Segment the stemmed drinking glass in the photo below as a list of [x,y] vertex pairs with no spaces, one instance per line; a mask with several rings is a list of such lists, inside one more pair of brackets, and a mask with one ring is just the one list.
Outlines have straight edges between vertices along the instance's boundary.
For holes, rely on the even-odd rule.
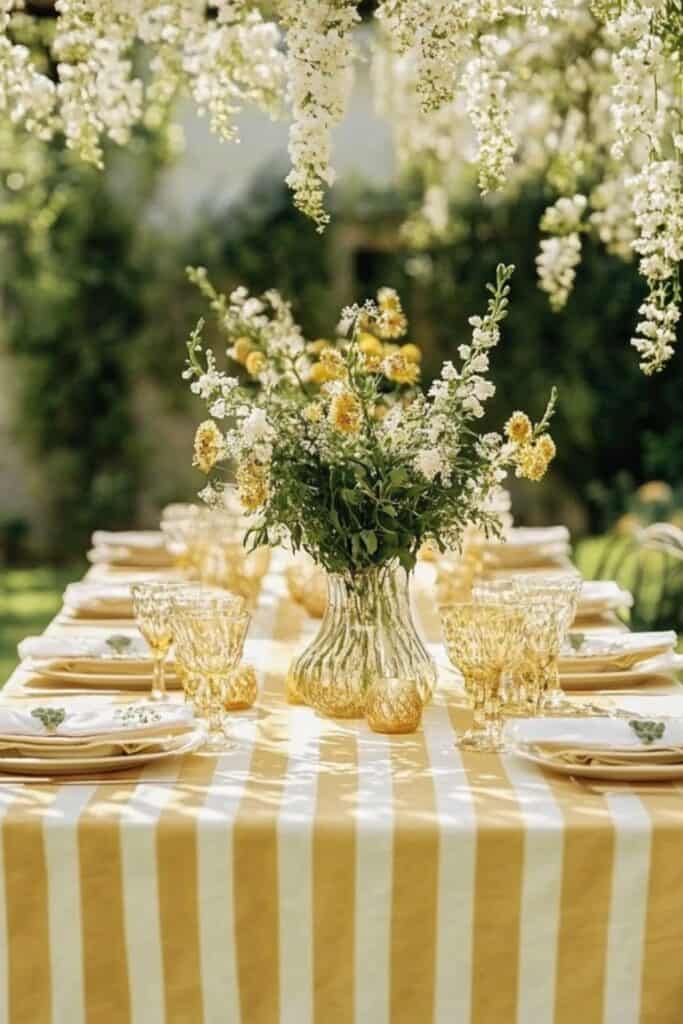
[[171,593],[168,584],[153,582],[142,582],[131,585],[131,589],[134,611],[138,626],[152,653],[153,665],[153,678],[150,699],[156,701],[164,701],[168,699],[165,684],[165,661],[173,640],[173,631],[171,621]]
[[539,573],[519,574],[513,577],[513,584],[519,594],[523,606],[528,605],[531,614],[535,614],[539,639],[546,638],[546,661],[539,702],[539,711],[546,715],[574,715],[578,712],[576,704],[566,700],[560,683],[558,662],[562,646],[568,634],[575,617],[582,585],[582,579],[579,573],[566,573],[549,574]]
[[491,601],[484,603],[473,603],[468,610],[441,610],[449,655],[454,664],[469,676],[475,707],[475,717],[472,729],[463,735],[458,744],[461,748],[486,752],[498,752],[505,749],[502,731],[502,712],[505,679],[516,669],[516,662],[520,655],[524,618],[519,609],[505,600]]
[[177,643],[183,652],[182,657],[189,671],[202,677],[205,689],[209,728],[205,749],[215,752],[220,752],[231,748],[233,744],[225,735],[223,715],[223,698],[232,673],[240,661],[250,618],[238,605],[226,606],[219,601],[203,604],[177,602],[174,615]]
[[205,712],[203,677],[197,670],[192,645],[187,643],[187,632],[178,627],[178,618],[184,613],[196,609],[200,610],[213,609],[218,613],[222,610],[227,614],[245,611],[245,602],[239,595],[213,588],[205,588],[198,585],[187,584],[172,590],[172,620],[176,671],[180,679],[186,701],[192,702],[196,714],[202,718]]
[[481,672],[476,645],[476,637],[473,626],[473,620],[477,613],[479,605],[470,601],[455,601],[442,605],[439,609],[444,640],[449,659],[462,676],[467,700],[472,708],[475,727],[479,727],[483,719],[483,691],[481,685]]

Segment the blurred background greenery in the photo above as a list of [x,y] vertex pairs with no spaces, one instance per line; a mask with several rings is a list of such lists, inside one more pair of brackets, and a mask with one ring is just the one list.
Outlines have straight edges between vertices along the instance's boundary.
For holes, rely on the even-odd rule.
[[[483,309],[486,285],[500,261],[515,263],[511,311],[492,365],[498,392],[487,416],[498,427],[515,407],[540,414],[552,383],[559,385],[560,401],[553,429],[559,453],[549,478],[538,488],[511,482],[515,520],[521,524],[566,522],[578,541],[615,529],[623,538],[656,518],[681,523],[683,503],[683,425],[679,416],[683,363],[675,357],[662,375],[644,378],[629,342],[643,290],[635,269],[587,241],[574,292],[561,315],[553,314],[537,285],[538,220],[551,197],[538,185],[510,198],[479,199],[468,189],[452,208],[449,241],[415,248],[400,228],[415,207],[416,194],[409,180],[398,185],[381,174],[346,173],[332,196],[333,224],[322,237],[293,208],[279,160],[252,160],[242,194],[189,203],[187,216],[170,216],[158,199],[168,177],[171,154],[162,133],[139,133],[128,150],[110,155],[105,175],[81,165],[61,148],[41,145],[6,125],[0,126],[0,431],[0,559],[7,566],[2,591],[0,657],[11,650],[18,636],[37,629],[56,609],[64,580],[83,571],[79,565],[93,529],[156,525],[162,504],[194,497],[202,480],[190,466],[193,429],[202,412],[181,380],[187,334],[206,307],[183,271],[187,264],[205,264],[213,282],[226,291],[242,283],[255,293],[276,286],[290,302],[309,339],[331,335],[343,304],[369,297],[384,283],[399,289],[410,320],[409,340],[423,347],[425,383],[468,335],[467,317]],[[587,540],[578,554],[588,575],[605,574],[604,542]],[[195,168],[208,142],[194,148]]]
[[154,522],[161,503],[193,494],[200,480],[189,468],[194,411],[181,377],[186,335],[203,309],[201,299],[184,277],[185,264],[204,264],[221,289],[243,284],[256,293],[273,286],[283,291],[309,338],[332,333],[342,304],[372,295],[382,283],[399,289],[411,322],[409,339],[423,346],[426,382],[468,334],[467,317],[483,308],[485,285],[500,260],[516,264],[511,310],[492,369],[499,390],[488,414],[493,426],[518,406],[539,414],[552,383],[559,385],[560,403],[553,429],[559,453],[550,478],[541,488],[514,488],[518,522],[567,521],[578,535],[602,531],[627,511],[637,486],[654,477],[667,481],[675,491],[683,481],[683,426],[678,419],[683,364],[676,358],[661,376],[644,378],[628,343],[642,290],[634,267],[587,243],[574,292],[561,316],[552,313],[536,282],[537,223],[548,198],[539,187],[505,202],[465,199],[452,210],[452,239],[446,244],[411,250],[400,229],[413,200],[410,186],[383,190],[354,180],[336,194],[333,227],[320,237],[293,208],[279,173],[257,175],[245,198],[221,211],[201,212],[189,224],[157,223],[146,211],[166,158],[157,136],[145,136],[104,175],[78,164],[64,153],[13,135],[3,140],[0,197],[0,251],[3,311],[0,355],[7,370],[8,442],[29,477],[38,517],[25,516],[4,499],[0,508],[0,542],[6,562],[34,556],[62,562],[82,553],[92,529]]

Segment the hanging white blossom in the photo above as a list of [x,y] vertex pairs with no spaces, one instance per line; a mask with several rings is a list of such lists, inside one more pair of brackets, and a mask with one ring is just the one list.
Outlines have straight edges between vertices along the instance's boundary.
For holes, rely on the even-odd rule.
[[[528,181],[543,179],[560,202],[584,193],[587,201],[575,228],[545,215],[538,267],[540,284],[557,310],[569,300],[586,232],[622,258],[636,258],[649,290],[634,341],[646,373],[660,370],[673,353],[679,309],[683,138],[683,15],[679,0],[383,0],[375,8],[373,72],[379,109],[392,121],[399,171],[422,183],[423,200],[404,225],[407,240],[416,247],[453,237],[449,201],[471,177],[484,195],[505,189],[509,195]],[[83,159],[101,168],[107,142],[125,146],[137,124],[154,128],[165,122],[177,97],[187,95],[221,140],[238,141],[237,115],[250,105],[277,117],[289,113],[291,170],[287,178],[296,204],[322,231],[329,220],[324,193],[334,183],[332,131],[347,109],[356,59],[365,59],[367,33],[359,33],[359,0],[172,0],[56,0],[48,54],[36,55],[26,41],[25,27],[35,19],[22,0],[0,0],[0,112],[41,140],[60,139]]]

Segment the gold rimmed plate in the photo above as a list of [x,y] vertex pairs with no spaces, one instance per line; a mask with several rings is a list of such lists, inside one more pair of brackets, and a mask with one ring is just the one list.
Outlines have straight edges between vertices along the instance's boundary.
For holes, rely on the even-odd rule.
[[188,735],[183,736],[177,745],[172,745],[162,751],[142,751],[138,753],[107,756],[49,757],[3,757],[0,753],[0,772],[46,776],[73,776],[82,775],[92,772],[110,772],[123,771],[172,757],[188,754],[197,749],[205,739],[205,727],[201,725]]
[[563,761],[559,758],[524,747],[519,746],[512,749],[515,754],[541,767],[561,775],[615,781],[659,782],[664,781],[683,780],[683,760],[676,763],[646,763],[634,760],[632,764],[623,765],[591,764],[576,764]]

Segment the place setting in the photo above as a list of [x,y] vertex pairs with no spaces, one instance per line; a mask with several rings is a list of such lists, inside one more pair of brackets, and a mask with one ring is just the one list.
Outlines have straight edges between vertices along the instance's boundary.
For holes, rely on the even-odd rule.
[[101,704],[88,708],[81,701],[62,702],[51,701],[33,705],[9,706],[0,703],[0,781],[5,782],[11,775],[56,778],[124,771],[194,752],[206,742],[206,726],[195,717],[191,707],[181,704],[163,707],[143,702],[112,705]]
[[561,723],[542,719],[519,720],[509,724],[506,729],[510,752],[554,773],[575,778],[615,782],[663,783],[683,780],[683,718],[606,718],[564,718]]

